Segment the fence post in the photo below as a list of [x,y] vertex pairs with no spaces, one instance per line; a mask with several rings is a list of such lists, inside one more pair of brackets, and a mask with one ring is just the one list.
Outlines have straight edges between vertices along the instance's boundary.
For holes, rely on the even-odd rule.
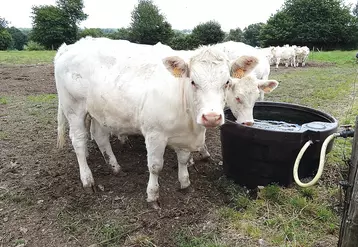
[[358,115],[356,118],[354,135],[352,149],[351,161],[349,169],[348,182],[348,187],[346,191],[344,209],[342,218],[340,231],[339,238],[338,247],[356,247],[358,244],[358,175],[357,171],[358,163]]

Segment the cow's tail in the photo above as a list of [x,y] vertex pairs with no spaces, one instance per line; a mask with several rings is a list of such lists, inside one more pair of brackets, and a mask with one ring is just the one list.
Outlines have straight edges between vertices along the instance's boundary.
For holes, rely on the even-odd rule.
[[62,148],[63,148],[65,141],[65,116],[62,109],[60,102],[59,100],[58,105],[58,111],[57,120],[58,124],[57,133],[58,131],[57,140],[57,148],[61,149]]

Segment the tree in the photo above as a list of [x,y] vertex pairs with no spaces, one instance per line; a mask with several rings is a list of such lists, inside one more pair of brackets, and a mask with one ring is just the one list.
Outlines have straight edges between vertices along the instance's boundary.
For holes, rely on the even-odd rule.
[[84,4],[83,5],[83,0],[57,0],[56,3],[57,7],[63,10],[66,16],[73,27],[75,27],[82,21],[86,20],[88,16],[88,15],[83,12]]
[[159,42],[166,44],[168,43],[173,34],[173,32],[170,24],[166,21],[164,16],[160,12],[158,7],[153,4],[151,0],[139,0],[138,5],[134,9],[131,14],[130,35],[130,39],[134,42],[145,44],[149,44],[153,45]]
[[53,6],[47,5],[42,6],[38,6],[33,7],[33,28],[30,35],[30,39],[43,45],[48,49],[57,49],[63,42],[70,43],[74,40],[76,35],[69,25],[63,12],[60,8]]
[[8,24],[8,22],[5,18],[1,18],[0,16],[0,50],[6,50],[11,46],[12,40],[11,34],[8,32],[6,28]]
[[293,35],[292,30],[293,24],[294,26],[293,21],[291,17],[287,15],[288,14],[284,11],[280,11],[275,14],[276,15],[271,15],[266,24],[262,29],[260,35],[260,39],[263,46],[267,46],[274,45],[282,46],[285,44],[290,43],[291,40]]
[[120,40],[130,40],[130,33],[131,35],[130,29],[126,28],[121,28],[119,29],[115,32],[108,34],[107,37],[111,39]]
[[13,41],[11,45],[11,48],[19,50],[23,50],[24,45],[27,43],[27,39],[28,40],[26,35],[18,29],[14,27],[12,27],[7,29],[11,36]]
[[83,5],[83,0],[57,0],[56,3],[57,7],[61,9],[64,13],[64,15],[68,23],[66,24],[70,27],[72,34],[73,32],[73,43],[76,39],[77,41],[78,31],[78,25],[79,25],[81,21],[83,21],[87,19],[88,15],[83,12],[84,4]]
[[0,17],[0,29],[3,29],[7,27],[8,23],[8,21],[4,18]]
[[182,32],[178,31],[177,31],[173,33],[175,34],[174,35],[170,42],[170,46],[175,50],[191,50],[195,49],[199,45],[198,41],[194,38],[192,34],[186,34]]
[[205,23],[202,23],[198,25],[193,29],[192,34],[193,38],[198,41],[198,43],[202,45],[215,44],[223,41],[225,34],[225,32],[221,29],[221,25],[217,22],[212,20]]
[[80,38],[88,36],[97,37],[103,37],[105,36],[101,29],[97,28],[85,28],[84,30],[80,31],[79,35],[80,37]]
[[356,45],[358,33],[357,26],[357,18],[352,15],[349,6],[345,5],[344,0],[286,0],[281,10],[280,10],[268,20],[266,27],[262,30],[261,37],[263,38],[265,45],[274,45],[280,43],[314,46],[322,47],[326,49],[330,49],[354,47]]
[[243,40],[243,31],[239,28],[235,28],[237,29],[230,29],[230,30],[227,36],[226,36],[224,40],[227,41],[231,41],[242,42]]
[[265,24],[261,22],[260,23],[250,24],[248,27],[244,28],[243,34],[245,43],[246,43],[252,46],[261,46],[260,37],[260,33]]
[[30,39],[44,45],[47,49],[52,48],[57,49],[64,41],[68,44],[74,43],[78,38],[78,24],[83,20],[87,18],[87,15],[83,13],[83,0],[57,0],[57,6],[46,5],[36,6],[32,6],[32,12],[33,28],[31,32]]
[[0,50],[7,50],[11,45],[13,41],[12,40],[11,34],[5,29],[0,29]]
[[358,18],[358,1],[353,9],[353,15]]

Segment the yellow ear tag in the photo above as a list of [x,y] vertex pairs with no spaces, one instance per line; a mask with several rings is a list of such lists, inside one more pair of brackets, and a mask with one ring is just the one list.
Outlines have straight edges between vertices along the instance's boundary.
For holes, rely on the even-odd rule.
[[242,78],[244,75],[244,70],[240,68],[238,69],[234,72],[234,73],[233,77],[236,78]]
[[173,75],[176,77],[181,77],[182,74],[181,69],[180,69],[176,67],[173,69]]
[[262,90],[266,93],[267,93],[271,91],[272,90],[268,87],[266,87]]

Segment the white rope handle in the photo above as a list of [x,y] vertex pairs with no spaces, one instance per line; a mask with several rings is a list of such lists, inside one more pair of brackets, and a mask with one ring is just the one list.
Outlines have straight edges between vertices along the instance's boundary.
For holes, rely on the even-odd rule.
[[302,183],[299,178],[298,175],[298,170],[300,161],[307,148],[314,143],[310,140],[305,143],[305,144],[301,149],[295,161],[293,171],[293,176],[296,183],[301,187],[307,187],[312,186],[317,183],[321,176],[323,171],[326,152],[327,147],[331,140],[341,135],[338,133],[333,133],[324,140],[326,141],[323,142],[320,154],[320,158],[319,165],[317,173],[313,179],[310,182],[306,183]]

